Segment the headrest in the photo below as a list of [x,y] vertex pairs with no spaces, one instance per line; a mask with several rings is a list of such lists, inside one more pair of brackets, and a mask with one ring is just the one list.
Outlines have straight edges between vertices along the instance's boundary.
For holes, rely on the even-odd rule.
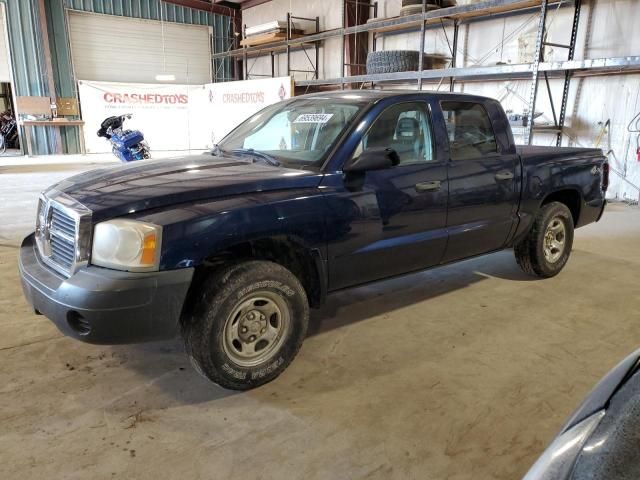
[[397,122],[396,132],[396,136],[398,140],[405,140],[413,139],[418,136],[419,130],[419,125],[417,120],[413,118],[402,118]]
[[478,112],[472,111],[460,111],[456,116],[455,120],[456,126],[461,127],[475,127],[477,130],[482,123],[482,118]]

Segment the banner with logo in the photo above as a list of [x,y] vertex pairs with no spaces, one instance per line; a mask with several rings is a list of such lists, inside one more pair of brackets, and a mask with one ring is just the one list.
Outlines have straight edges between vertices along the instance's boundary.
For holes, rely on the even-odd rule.
[[125,122],[125,128],[141,130],[152,150],[174,150],[207,149],[219,141],[242,121],[266,106],[291,97],[292,86],[290,76],[246,81],[216,83],[201,85],[140,84],[88,81],[79,81],[79,93],[82,118],[85,122],[85,145],[88,153],[109,152],[112,148],[107,140],[95,134],[106,117],[131,113],[133,117]]

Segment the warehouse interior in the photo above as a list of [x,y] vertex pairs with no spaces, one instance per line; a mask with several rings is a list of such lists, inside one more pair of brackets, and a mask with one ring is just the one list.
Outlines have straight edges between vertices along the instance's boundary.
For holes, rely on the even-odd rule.
[[[636,0],[115,0],[0,0],[0,332],[1,386],[0,478],[231,478],[498,478],[577,478],[536,476],[529,471],[601,378],[640,345],[640,303],[635,275],[640,265],[640,89],[640,8]],[[83,343],[62,333],[24,297],[19,255],[39,219],[43,191],[77,174],[82,178],[153,162],[170,165],[175,157],[208,155],[236,126],[263,108],[309,94],[356,98],[369,90],[469,94],[497,99],[505,113],[517,145],[599,149],[608,172],[604,213],[596,221],[576,230],[569,262],[559,275],[541,281],[520,270],[512,247],[427,270],[330,293],[322,306],[311,309],[306,339],[292,364],[271,382],[246,391],[228,390],[204,378],[181,338],[117,345]],[[119,157],[111,138],[95,135],[106,116],[130,115],[125,125],[144,134],[145,140]],[[104,183],[115,192],[118,178]],[[591,174],[605,174],[596,165]]]

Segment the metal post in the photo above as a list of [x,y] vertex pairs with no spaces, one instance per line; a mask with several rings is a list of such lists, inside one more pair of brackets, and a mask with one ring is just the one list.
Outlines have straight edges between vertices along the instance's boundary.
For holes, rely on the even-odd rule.
[[[454,30],[453,34],[452,55],[451,67],[456,68],[458,38],[459,28],[459,22],[456,18],[454,21]],[[450,77],[450,92],[454,92],[454,85],[455,81],[454,77]]]
[[544,75],[544,76],[551,108],[555,126],[558,127],[558,122],[555,109],[551,90],[547,72],[545,70]]
[[[243,52],[243,68],[244,72],[243,76],[243,80],[247,80],[248,78],[248,61],[247,48],[245,45]],[[246,24],[244,24],[243,27],[243,38],[246,38]]]
[[[559,117],[558,124],[559,130],[557,134],[556,143],[557,146],[561,146],[562,140],[562,132],[564,127],[566,116],[566,110],[568,101],[569,89],[571,77],[571,73],[566,70],[564,79],[563,92]],[[580,16],[581,4],[581,0],[575,0],[574,16],[568,54],[568,60],[573,60],[575,51],[575,47]]]
[[[53,72],[48,32],[46,13],[45,2],[44,0],[39,0],[38,6],[39,10],[38,15],[39,13],[40,32],[42,36],[42,40],[46,72],[46,77],[49,95],[51,104],[56,103],[57,97],[55,89],[54,73]],[[60,154],[62,153],[62,146],[60,129],[54,127],[53,131],[55,146],[55,153]],[[80,129],[80,133],[82,136],[82,132]]]
[[275,78],[275,56],[273,51],[270,52],[271,62],[271,74],[272,78]]
[[[423,59],[424,55],[425,39],[426,21],[424,18],[426,4],[426,0],[422,0],[422,15],[420,35],[419,62],[418,60],[418,71],[421,72],[423,71]],[[422,90],[423,80],[421,76],[418,79],[418,90]]]
[[532,80],[527,126],[525,127],[524,138],[525,143],[531,145],[533,136],[532,132],[538,86],[539,66],[543,53],[543,42],[545,30],[547,8],[548,0],[542,0],[539,24],[536,40],[536,44],[533,64],[532,65]]
[[[240,34],[242,31],[242,27],[241,18],[234,13],[233,22],[233,38],[232,40],[234,49],[240,49]],[[241,70],[240,65],[240,61],[238,56],[233,56],[234,74],[234,80],[240,80]]]
[[[315,79],[319,79],[319,42],[315,42],[314,44],[315,48]],[[319,16],[316,16],[315,22],[316,32],[314,33],[319,33],[320,31],[320,27]]]
[[291,64],[290,60],[291,46],[289,42],[290,39],[291,41],[291,12],[288,12],[287,15],[287,37],[286,35],[287,41],[286,49],[287,63],[287,76],[290,76],[291,71],[290,64]]
[[341,81],[340,86],[341,90],[344,90],[345,65],[345,40],[346,36],[344,30],[346,27],[346,13],[347,3],[343,0],[342,5],[342,13],[341,11],[342,19],[342,27],[343,31],[341,37],[341,42],[340,65],[340,75]]
[[[376,52],[376,47],[377,37],[375,32],[373,33],[372,44],[372,51]],[[378,1],[373,4],[374,15],[374,19],[377,19],[378,11]]]

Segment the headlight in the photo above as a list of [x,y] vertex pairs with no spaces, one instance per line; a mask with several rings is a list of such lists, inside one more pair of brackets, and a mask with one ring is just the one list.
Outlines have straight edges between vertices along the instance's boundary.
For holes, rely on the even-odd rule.
[[582,449],[585,443],[601,421],[605,414],[605,410],[600,410],[580,422],[555,438],[551,445],[547,448],[525,476],[522,480],[563,480],[569,478],[574,467],[576,460]]
[[116,219],[97,224],[94,230],[91,263],[98,266],[136,272],[158,270],[162,232],[162,226],[126,219]]

